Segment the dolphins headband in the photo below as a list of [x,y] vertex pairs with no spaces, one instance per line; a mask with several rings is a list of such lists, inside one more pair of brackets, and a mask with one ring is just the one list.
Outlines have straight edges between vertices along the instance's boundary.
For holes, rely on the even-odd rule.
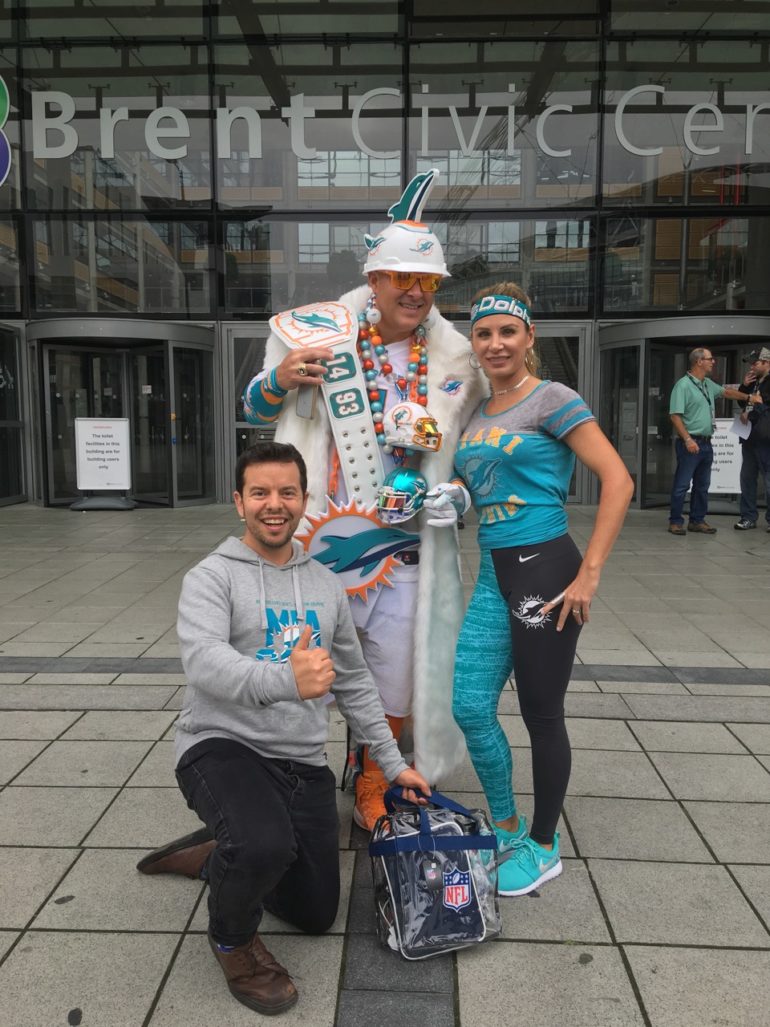
[[532,322],[530,310],[522,301],[510,296],[493,294],[484,297],[471,306],[471,326],[482,317],[499,314],[508,314],[521,319],[530,327]]

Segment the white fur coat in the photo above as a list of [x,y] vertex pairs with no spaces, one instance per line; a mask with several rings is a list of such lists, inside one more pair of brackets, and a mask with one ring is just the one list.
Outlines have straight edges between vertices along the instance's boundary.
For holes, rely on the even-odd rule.
[[[414,690],[413,713],[417,768],[432,782],[438,782],[457,765],[464,755],[464,741],[451,713],[454,653],[464,611],[456,533],[448,528],[425,527],[421,531],[418,606],[416,613],[414,648]],[[459,436],[478,403],[488,393],[482,373],[471,368],[468,359],[471,352],[469,341],[433,308],[426,322],[428,351],[428,408],[443,436],[440,452],[423,456],[420,469],[431,487],[452,477],[454,455]],[[318,512],[325,508],[332,434],[324,404],[319,402],[313,420],[296,417],[296,389],[286,396],[275,435],[276,441],[294,444],[303,455],[308,467],[309,511]],[[273,333],[267,341],[265,368],[277,366],[288,352],[287,346]],[[371,290],[365,284],[340,298],[362,312]],[[440,387],[449,380],[463,383],[453,394]]]

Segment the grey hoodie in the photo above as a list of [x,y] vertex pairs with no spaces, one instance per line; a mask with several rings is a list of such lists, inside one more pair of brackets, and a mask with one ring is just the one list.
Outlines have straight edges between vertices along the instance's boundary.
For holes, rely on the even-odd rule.
[[336,675],[332,690],[340,709],[357,737],[367,745],[389,781],[407,768],[386,721],[375,684],[364,662],[343,586],[333,573],[307,555],[297,542],[287,564],[275,565],[232,536],[185,575],[179,602],[177,628],[187,686],[175,738],[177,763],[186,749],[207,738],[222,737],[241,742],[267,757],[323,766],[328,732],[328,707],[324,699],[300,700],[289,656],[306,623],[313,627],[312,645],[328,649]]

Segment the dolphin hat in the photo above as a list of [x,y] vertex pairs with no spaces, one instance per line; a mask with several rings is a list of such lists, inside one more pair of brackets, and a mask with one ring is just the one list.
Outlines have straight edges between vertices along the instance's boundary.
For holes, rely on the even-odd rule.
[[399,201],[387,211],[392,223],[376,236],[364,235],[368,253],[363,273],[381,270],[412,272],[450,277],[440,242],[429,226],[421,221],[423,209],[439,171],[435,168],[415,176],[407,186]]

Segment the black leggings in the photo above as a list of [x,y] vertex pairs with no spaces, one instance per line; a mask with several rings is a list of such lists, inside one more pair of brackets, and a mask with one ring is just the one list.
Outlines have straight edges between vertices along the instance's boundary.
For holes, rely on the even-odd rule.
[[537,843],[551,844],[570,777],[571,753],[564,717],[564,701],[581,627],[571,616],[560,633],[554,629],[561,610],[558,606],[544,621],[538,614],[543,603],[554,598],[574,580],[583,559],[569,535],[536,545],[493,550],[483,553],[479,576],[458,643],[453,704],[454,716],[465,735],[471,758],[485,792],[494,821],[503,821],[517,812],[513,793],[510,749],[497,717],[498,698],[512,670],[515,677],[521,714],[531,739],[535,807],[530,835]]

